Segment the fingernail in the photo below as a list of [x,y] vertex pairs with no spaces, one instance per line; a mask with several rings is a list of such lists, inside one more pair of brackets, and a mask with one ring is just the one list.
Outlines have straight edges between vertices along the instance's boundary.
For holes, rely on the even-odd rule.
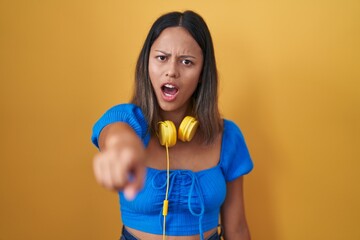
[[134,199],[136,195],[136,193],[134,189],[130,188],[126,188],[124,191],[124,195],[126,199],[130,201],[134,200]]

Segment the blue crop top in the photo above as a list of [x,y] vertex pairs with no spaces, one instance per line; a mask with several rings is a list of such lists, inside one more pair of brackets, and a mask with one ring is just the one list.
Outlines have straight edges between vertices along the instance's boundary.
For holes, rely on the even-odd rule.
[[[166,218],[166,234],[174,236],[189,236],[199,234],[203,239],[203,233],[214,228],[218,225],[218,220],[220,208],[225,199],[226,193],[226,182],[231,181],[241,176],[250,172],[253,168],[253,164],[251,159],[242,134],[236,124],[228,120],[224,120],[224,127],[219,164],[214,167],[196,172],[189,170],[170,170],[169,203],[168,214]],[[144,188],[139,193],[134,200],[128,201],[124,196],[122,192],[119,192],[122,221],[124,225],[144,232],[155,234],[162,234],[163,227],[162,223],[163,219],[162,212],[163,201],[165,197],[166,179],[166,170],[160,170],[148,167],[146,177]],[[98,148],[98,138],[102,129],[108,124],[116,122],[126,122],[131,126],[142,140],[146,147],[150,139],[147,122],[140,108],[132,104],[122,104],[109,109],[96,123],[93,128],[92,141]]]

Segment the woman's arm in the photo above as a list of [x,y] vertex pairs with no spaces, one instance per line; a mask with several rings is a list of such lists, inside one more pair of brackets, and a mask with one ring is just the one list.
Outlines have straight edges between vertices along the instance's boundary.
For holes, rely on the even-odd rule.
[[225,201],[221,209],[221,223],[223,227],[224,233],[224,240],[250,240],[250,234],[246,219],[244,206],[243,189],[243,177],[239,177],[233,181],[227,183],[227,193]]
[[145,175],[145,168],[144,163],[145,149],[141,140],[132,128],[127,123],[121,122],[117,122],[108,125],[102,130],[98,140],[100,151],[94,158],[93,167],[96,180],[107,189],[119,191],[120,190],[124,191],[125,196],[130,199],[135,197],[136,193],[142,188]]

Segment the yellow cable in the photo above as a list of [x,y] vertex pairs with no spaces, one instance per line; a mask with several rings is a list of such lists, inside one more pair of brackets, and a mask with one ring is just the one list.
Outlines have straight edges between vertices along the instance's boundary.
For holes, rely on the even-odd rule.
[[166,146],[166,151],[167,169],[167,177],[166,190],[165,199],[163,203],[163,214],[164,218],[163,223],[163,240],[167,239],[166,238],[166,216],[168,212],[168,201],[169,183],[169,179],[170,173],[169,175],[170,163],[169,158],[168,143],[166,143],[165,148]]

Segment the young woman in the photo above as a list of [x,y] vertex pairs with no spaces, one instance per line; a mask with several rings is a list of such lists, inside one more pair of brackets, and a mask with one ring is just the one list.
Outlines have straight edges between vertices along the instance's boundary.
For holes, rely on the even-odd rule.
[[[140,54],[136,67],[135,90],[131,104],[120,104],[110,109],[98,120],[93,129],[92,141],[101,151],[94,157],[94,171],[97,181],[108,189],[119,191],[123,227],[121,239],[136,239],[157,240],[166,238],[175,240],[220,239],[220,235],[229,240],[249,240],[250,236],[244,212],[243,191],[243,176],[252,170],[253,165],[243,137],[239,128],[232,121],[221,118],[219,113],[217,88],[218,82],[216,65],[212,39],[206,23],[199,15],[191,11],[181,12],[172,12],[164,15],[157,19],[150,30]],[[218,225],[221,221],[222,231],[218,234]]]

